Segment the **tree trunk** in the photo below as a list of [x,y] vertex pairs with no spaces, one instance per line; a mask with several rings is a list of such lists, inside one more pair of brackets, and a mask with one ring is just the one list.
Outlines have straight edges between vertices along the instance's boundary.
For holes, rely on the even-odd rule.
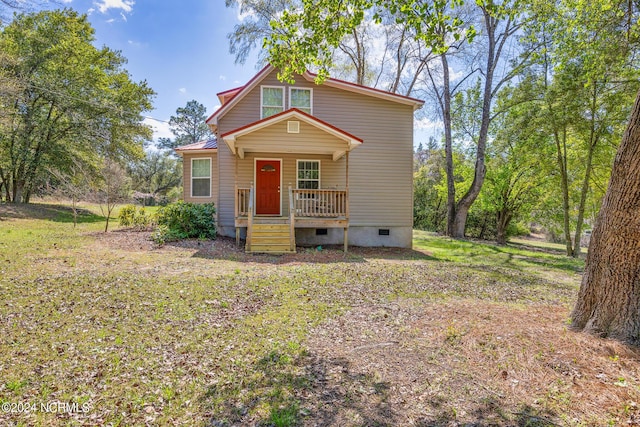
[[447,191],[447,217],[446,236],[455,236],[454,223],[456,217],[455,186],[453,164],[452,132],[451,123],[451,99],[448,60],[445,54],[441,54],[441,60],[443,71],[443,101],[442,105],[443,111],[443,119],[445,130],[445,147]]
[[576,258],[579,257],[581,250],[582,227],[584,222],[584,216],[586,205],[586,201],[589,189],[592,169],[593,157],[599,138],[596,128],[597,100],[597,85],[594,81],[591,103],[591,118],[588,149],[585,173],[581,189],[580,202],[578,208],[578,217],[576,223],[576,227],[573,246],[572,256]]
[[640,216],[638,212],[640,205],[640,92],[637,97],[628,125],[615,159],[608,188],[592,234],[584,275],[572,317],[572,328],[596,334],[603,337],[611,337],[636,345],[640,344]]
[[453,232],[452,237],[457,238],[464,238],[467,217],[469,211],[479,194],[483,185],[486,173],[485,160],[485,156],[486,146],[491,118],[490,114],[493,94],[493,76],[500,53],[496,51],[496,43],[495,34],[497,22],[486,9],[483,9],[485,20],[485,29],[489,40],[488,44],[487,59],[483,95],[482,115],[477,144],[474,178],[469,189],[461,198],[455,207],[455,217],[453,223]]
[[511,219],[511,215],[506,209],[502,209],[497,213],[496,236],[496,242],[500,245],[506,245],[507,235],[507,229],[510,223]]
[[566,126],[561,137],[558,132],[554,132],[554,137],[556,145],[558,165],[560,169],[561,188],[563,200],[563,229],[566,246],[566,255],[571,257],[573,252],[572,247],[571,233],[570,226],[570,214],[569,191],[567,164],[566,133]]

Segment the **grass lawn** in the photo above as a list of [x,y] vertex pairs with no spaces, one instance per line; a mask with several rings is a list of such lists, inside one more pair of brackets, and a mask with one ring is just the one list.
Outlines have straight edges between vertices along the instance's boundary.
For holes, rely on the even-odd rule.
[[0,206],[0,425],[51,426],[81,425],[320,426],[533,426],[626,425],[640,422],[640,352],[621,344],[569,331],[568,320],[583,268],[583,260],[568,259],[551,248],[528,246],[526,240],[506,247],[443,238],[416,231],[413,250],[353,248],[346,256],[338,249],[299,249],[298,254],[281,256],[245,255],[230,238],[213,241],[192,240],[158,247],[149,241],[149,233],[117,231],[102,234],[103,218],[87,209],[74,229],[70,209],[54,205]]

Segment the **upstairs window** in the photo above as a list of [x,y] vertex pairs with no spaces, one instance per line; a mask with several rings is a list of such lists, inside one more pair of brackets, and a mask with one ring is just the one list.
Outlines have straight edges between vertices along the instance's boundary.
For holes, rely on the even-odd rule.
[[282,112],[284,111],[284,87],[277,87],[263,86],[261,93],[261,118],[265,118]]
[[211,159],[207,158],[203,158],[199,159],[191,159],[191,197],[211,197]]
[[312,89],[290,88],[289,95],[289,100],[290,108],[296,108],[308,114],[312,115]]

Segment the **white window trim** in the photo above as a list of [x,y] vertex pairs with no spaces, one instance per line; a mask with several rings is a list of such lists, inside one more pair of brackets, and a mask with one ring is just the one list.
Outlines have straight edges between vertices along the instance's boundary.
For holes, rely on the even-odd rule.
[[[285,87],[283,86],[265,85],[261,85],[260,88],[260,118],[262,119],[266,118],[263,115],[263,108],[265,107],[269,107],[273,108],[277,107],[281,107],[283,112],[285,111],[285,104],[286,106],[285,98],[286,94]],[[282,89],[282,105],[280,106],[272,105],[274,106],[265,106],[263,103],[263,89],[265,89],[266,88],[275,88]],[[268,116],[266,117],[270,117],[272,116]]]
[[[191,164],[190,162],[191,167],[190,172],[190,194],[191,198],[202,199],[207,199],[212,197],[212,174],[213,162],[212,158],[208,157],[198,157],[196,158],[191,158]],[[209,178],[209,196],[193,196],[193,182],[194,178],[193,173],[193,164],[194,160],[209,160],[210,165],[209,172],[209,177],[197,177],[194,179],[202,179]]]
[[321,160],[317,159],[297,159],[296,162],[296,189],[300,189],[299,186],[299,163],[302,162],[317,162],[318,164],[318,190],[322,189],[321,184],[322,173],[321,170]]
[[254,158],[254,173],[253,182],[255,185],[256,191],[254,191],[254,201],[253,199],[254,211],[257,205],[256,203],[257,189],[257,161],[278,161],[280,164],[280,185],[279,183],[280,191],[279,190],[280,197],[279,208],[279,212],[277,216],[281,216],[282,214],[283,190],[282,186],[283,186],[283,158]]
[[293,107],[291,104],[291,94],[292,90],[308,90],[310,93],[310,115],[313,115],[313,88],[300,87],[296,87],[290,86],[289,89],[288,94],[289,108],[296,108],[300,109],[300,107]]

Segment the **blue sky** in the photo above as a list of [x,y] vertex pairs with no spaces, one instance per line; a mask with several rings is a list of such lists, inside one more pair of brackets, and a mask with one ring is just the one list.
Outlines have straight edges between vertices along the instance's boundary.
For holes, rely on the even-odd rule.
[[229,54],[227,35],[239,21],[236,10],[226,8],[223,0],[185,0],[181,1],[151,0],[66,0],[64,5],[87,15],[96,32],[96,45],[105,45],[112,49],[121,51],[128,60],[126,67],[135,81],[147,80],[150,86],[157,94],[154,100],[154,110],[145,114],[165,122],[147,119],[147,123],[154,127],[154,138],[165,136],[172,137],[166,122],[176,109],[194,99],[206,106],[209,115],[220,105],[215,93],[244,84],[256,73],[256,58],[250,58],[245,65],[235,65],[233,55]]
[[[257,73],[257,51],[242,65],[235,65],[234,56],[229,53],[228,33],[241,21],[236,9],[225,7],[224,0],[187,0],[179,1],[157,0],[58,0],[61,4],[87,14],[95,32],[97,46],[105,45],[115,50],[120,50],[128,60],[126,67],[136,81],[146,80],[157,94],[154,100],[154,110],[146,113],[149,118],[144,121],[154,128],[154,139],[161,137],[172,137],[167,122],[177,109],[194,99],[206,106],[209,115],[219,106],[216,93],[244,84]],[[415,135],[415,144],[428,138],[423,130],[418,130]]]

